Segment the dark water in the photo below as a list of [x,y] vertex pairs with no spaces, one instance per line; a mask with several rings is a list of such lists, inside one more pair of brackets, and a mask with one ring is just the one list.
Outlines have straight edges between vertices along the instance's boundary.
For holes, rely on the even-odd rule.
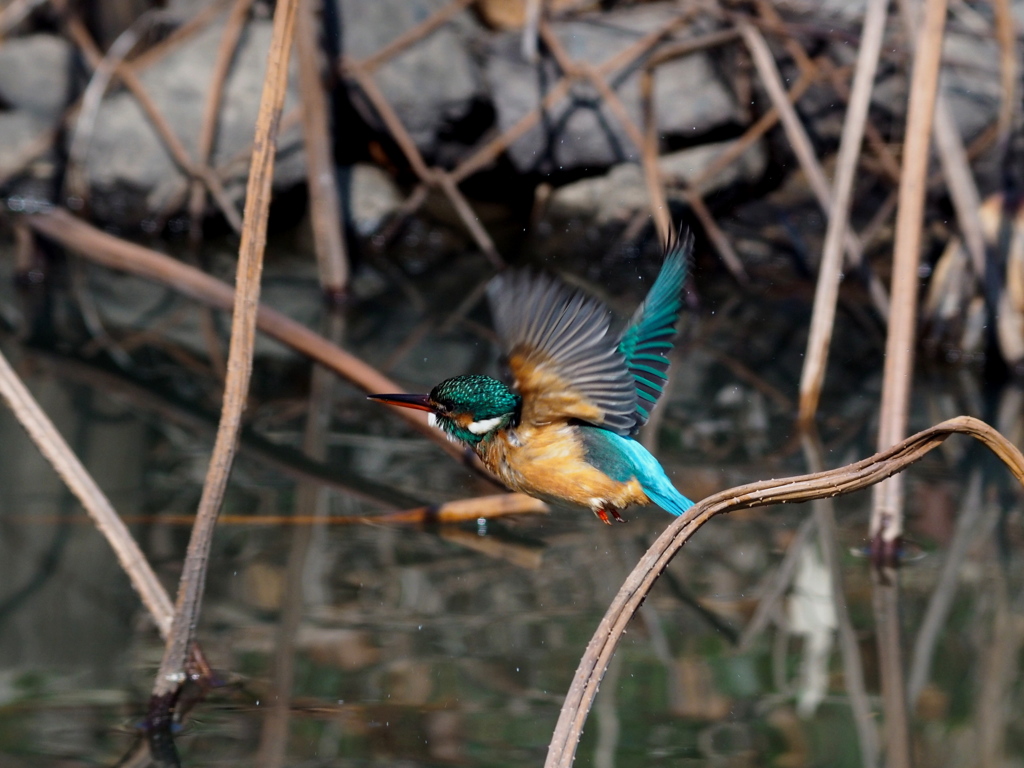
[[[271,344],[262,347],[248,423],[213,552],[199,641],[223,683],[192,710],[177,739],[185,766],[513,766],[542,764],[563,696],[584,648],[620,583],[670,518],[658,509],[630,510],[628,525],[603,526],[588,512],[557,509],[549,515],[434,529],[342,523],[402,506],[490,493],[494,490],[343,381],[316,378],[314,405],[331,413],[324,463],[300,459],[312,378],[308,365]],[[882,766],[881,664],[870,567],[862,556],[870,491],[815,504],[754,510],[711,521],[677,557],[625,634],[586,725],[577,766]],[[158,288],[90,269],[73,274],[49,306],[37,296],[8,295],[3,349],[121,513],[168,588],[174,590],[183,554],[212,443],[218,397],[196,307]],[[113,766],[130,751],[162,648],[156,633],[106,544],[6,410],[0,418],[0,766]],[[1012,766],[1024,763],[1021,667],[1024,629],[1021,493],[1005,470],[964,439],[953,439],[908,472],[909,562],[899,575],[899,625],[916,763],[929,766]],[[767,283],[740,299],[698,275],[702,306],[690,316],[658,423],[646,439],[679,487],[694,499],[742,482],[808,472],[808,459],[791,424],[809,304],[800,289]],[[403,288],[369,268],[356,286],[361,299],[333,329],[319,316],[313,275],[280,257],[268,266],[266,295],[413,389],[457,373],[493,371],[496,358],[482,306],[455,320],[450,312],[486,274],[474,258],[445,267],[424,262]],[[880,375],[880,331],[865,312],[846,312],[842,321],[822,419],[822,461],[833,467],[872,453]],[[1020,443],[1020,390],[984,391],[976,372],[964,369],[920,374],[913,405],[914,430],[962,412],[987,418]],[[625,314],[643,293],[643,283],[627,268],[621,305]]]

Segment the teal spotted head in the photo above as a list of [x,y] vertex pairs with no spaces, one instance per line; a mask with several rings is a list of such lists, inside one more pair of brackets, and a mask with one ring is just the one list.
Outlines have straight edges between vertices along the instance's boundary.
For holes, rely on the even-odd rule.
[[483,375],[464,375],[449,379],[439,384],[427,395],[392,394],[388,395],[371,395],[370,399],[389,404],[423,410],[430,413],[432,423],[441,429],[451,438],[473,445],[490,439],[515,421],[521,405],[521,397],[499,380]]

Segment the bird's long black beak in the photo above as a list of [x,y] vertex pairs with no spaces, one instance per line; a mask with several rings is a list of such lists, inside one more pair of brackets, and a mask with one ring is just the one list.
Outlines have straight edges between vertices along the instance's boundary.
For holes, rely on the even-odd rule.
[[379,394],[367,396],[370,399],[387,404],[431,412],[435,410],[430,403],[429,396],[424,394]]

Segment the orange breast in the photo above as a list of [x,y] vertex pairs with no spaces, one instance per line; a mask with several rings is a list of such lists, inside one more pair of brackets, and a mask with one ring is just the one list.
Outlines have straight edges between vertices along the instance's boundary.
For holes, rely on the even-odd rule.
[[613,507],[620,510],[632,504],[646,504],[650,501],[635,478],[625,482],[616,481],[586,462],[583,447],[575,427],[561,422],[538,427],[524,426],[499,433],[491,440],[478,444],[477,451],[484,463],[510,488],[533,496],[561,500],[595,509]]

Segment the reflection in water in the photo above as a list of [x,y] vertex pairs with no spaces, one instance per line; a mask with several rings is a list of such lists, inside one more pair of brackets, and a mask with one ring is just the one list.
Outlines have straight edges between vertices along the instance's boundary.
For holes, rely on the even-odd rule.
[[[205,652],[225,682],[192,712],[178,739],[185,765],[524,765],[542,761],[563,695],[589,636],[630,567],[671,518],[656,510],[633,510],[628,525],[608,528],[579,510],[448,529],[329,525],[331,519],[492,492],[492,488],[343,383],[328,380],[279,350],[266,349],[249,414],[250,427],[225,506],[230,522],[218,530],[200,636]],[[850,553],[862,547],[869,493],[806,505],[747,511],[713,521],[680,553],[633,623],[603,684],[580,750],[580,765],[881,765],[882,672],[868,563]],[[0,493],[0,765],[112,764],[129,750],[160,653],[158,638],[104,543],[9,416],[3,412]],[[926,554],[901,572],[899,622],[914,752],[923,766],[997,765],[1022,760],[1020,659],[1024,638],[1020,493],[1004,470],[964,441],[951,441],[908,473],[910,534]],[[821,447],[808,451],[790,428],[807,306],[768,292],[756,302],[717,303],[713,294],[683,337],[656,434],[646,438],[678,485],[699,497],[734,484],[845,463],[871,453],[878,384],[877,346],[856,329],[845,328],[824,404]],[[176,322],[195,325],[186,303],[164,298],[148,305],[146,346],[127,336],[132,318],[97,304],[110,333],[134,361],[127,374],[7,341],[4,349],[123,515],[166,584],[174,586],[189,531],[176,518],[194,512],[213,436],[206,413],[216,394],[211,373]],[[482,275],[449,270],[416,283],[422,307],[380,289],[335,329],[343,344],[415,389],[456,372],[498,371],[481,306],[455,321],[446,314]],[[912,421],[915,429],[957,413],[996,414],[1001,431],[1020,442],[1020,391],[1008,390],[988,409],[970,372],[921,380]],[[302,515],[303,525],[245,525],[245,516]],[[130,285],[95,271],[102,295],[130,293]],[[316,306],[312,281],[305,300]]]

